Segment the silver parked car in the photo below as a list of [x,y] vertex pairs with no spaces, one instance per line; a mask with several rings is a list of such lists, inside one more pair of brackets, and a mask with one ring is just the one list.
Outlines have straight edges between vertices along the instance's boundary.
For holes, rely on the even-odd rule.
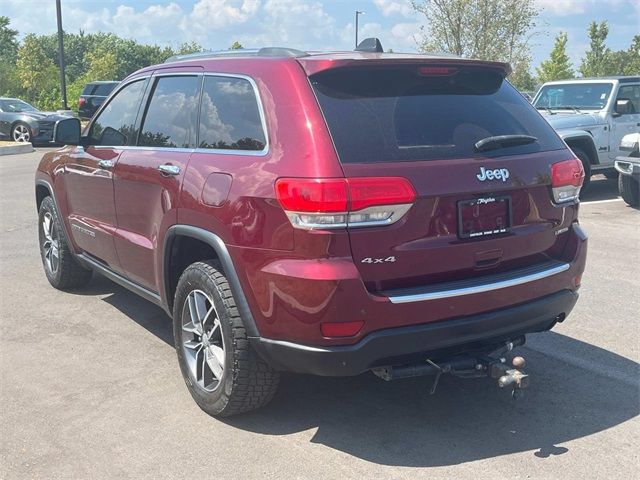
[[46,112],[40,111],[33,106],[19,99],[0,97],[0,139],[7,139],[19,142],[46,143],[52,141],[53,137],[53,128],[56,121],[68,117],[68,115],[52,112]]
[[624,155],[616,157],[615,164],[615,168],[619,173],[619,192],[625,202],[629,205],[636,208],[640,207],[640,133],[635,133],[624,136],[620,145],[620,150]]

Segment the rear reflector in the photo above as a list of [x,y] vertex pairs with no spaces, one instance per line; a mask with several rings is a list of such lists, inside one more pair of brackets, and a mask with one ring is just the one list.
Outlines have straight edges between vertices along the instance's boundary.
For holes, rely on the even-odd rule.
[[340,322],[322,323],[320,326],[323,337],[346,337],[356,335],[360,331],[364,324],[364,321],[352,321],[350,322]]
[[416,197],[412,184],[404,177],[360,177],[359,178],[325,179],[313,179],[281,178],[276,181],[275,189],[277,198],[294,227],[306,229],[318,229],[388,225],[400,219],[412,205]]
[[577,159],[571,159],[556,163],[551,166],[551,178],[553,198],[556,203],[562,203],[577,200],[579,196],[580,190],[584,180],[585,174],[583,166],[581,161]]

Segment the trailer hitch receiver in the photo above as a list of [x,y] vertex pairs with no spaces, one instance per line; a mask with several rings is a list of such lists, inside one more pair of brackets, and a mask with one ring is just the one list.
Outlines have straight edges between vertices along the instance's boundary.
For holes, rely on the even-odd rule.
[[516,346],[524,344],[524,338],[520,338],[512,342],[508,342],[496,350],[490,353],[466,354],[456,356],[436,362],[427,358],[424,363],[410,365],[394,366],[372,369],[373,373],[387,381],[396,379],[413,377],[425,375],[435,375],[434,380],[430,389],[430,394],[435,394],[440,378],[444,374],[449,374],[463,378],[489,377],[496,380],[498,387],[505,389],[511,389],[514,397],[521,395],[523,389],[529,386],[529,376],[523,371],[526,362],[522,356],[516,356],[508,363],[504,355]]

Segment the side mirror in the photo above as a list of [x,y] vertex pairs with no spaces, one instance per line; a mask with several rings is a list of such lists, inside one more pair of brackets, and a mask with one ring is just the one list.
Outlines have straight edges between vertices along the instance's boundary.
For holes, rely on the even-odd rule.
[[81,141],[81,125],[79,119],[70,117],[57,121],[54,127],[53,138],[54,143],[69,145],[80,145]]
[[634,113],[633,110],[633,105],[630,99],[617,99],[615,104],[614,111],[617,116]]

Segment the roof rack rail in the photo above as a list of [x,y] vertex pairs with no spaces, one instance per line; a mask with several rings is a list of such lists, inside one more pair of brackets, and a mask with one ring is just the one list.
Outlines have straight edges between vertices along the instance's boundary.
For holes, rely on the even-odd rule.
[[207,51],[188,54],[175,55],[167,59],[164,63],[171,63],[181,61],[204,59],[256,56],[263,57],[301,57],[308,56],[308,53],[294,49],[282,47],[265,47],[257,49],[238,49],[214,51]]

